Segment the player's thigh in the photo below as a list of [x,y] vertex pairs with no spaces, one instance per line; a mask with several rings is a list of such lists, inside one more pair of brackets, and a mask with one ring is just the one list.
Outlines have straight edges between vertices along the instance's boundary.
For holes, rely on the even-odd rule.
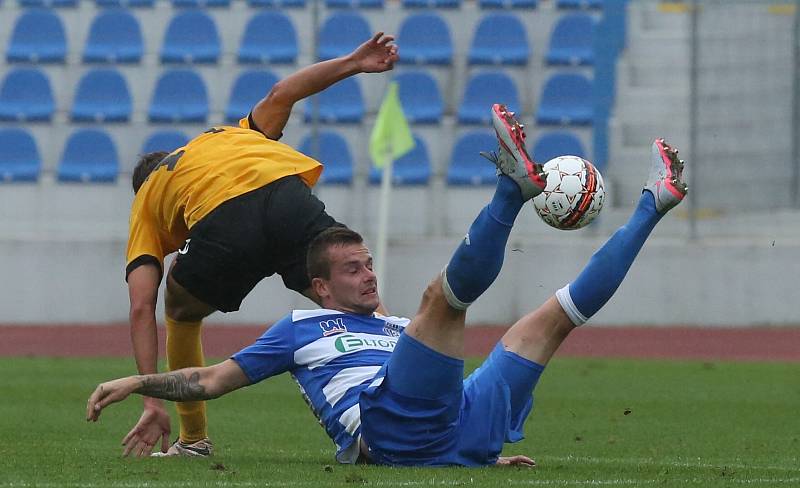
[[441,275],[437,275],[429,284],[423,294],[419,310],[404,332],[426,346],[444,355],[456,358],[463,358],[464,331],[466,311],[453,309],[448,303],[443,292]]

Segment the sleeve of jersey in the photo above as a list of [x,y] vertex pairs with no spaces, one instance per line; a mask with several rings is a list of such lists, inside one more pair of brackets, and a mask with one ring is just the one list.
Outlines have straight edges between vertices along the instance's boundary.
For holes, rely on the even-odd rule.
[[[239,124],[240,128],[253,130],[259,132],[263,134],[267,137],[263,132],[257,125],[254,120],[252,116],[252,112],[250,112],[247,117],[245,117],[239,120]],[[277,137],[276,141],[281,139],[283,135],[283,132]]]
[[153,263],[158,265],[163,273],[163,259],[165,254],[157,231],[149,220],[141,215],[141,212],[134,212],[131,216],[129,235],[126,254],[126,280],[128,274],[140,265]]
[[294,348],[294,326],[290,315],[280,320],[266,331],[256,342],[233,355],[231,359],[237,362],[251,382],[255,383],[290,370],[293,366]]

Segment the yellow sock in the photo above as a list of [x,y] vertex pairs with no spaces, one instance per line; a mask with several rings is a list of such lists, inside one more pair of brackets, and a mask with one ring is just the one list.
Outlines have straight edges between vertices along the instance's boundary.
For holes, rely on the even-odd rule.
[[[193,322],[178,322],[166,316],[166,345],[167,357],[170,371],[183,368],[204,366],[204,358],[201,339],[201,321]],[[207,437],[207,430],[206,409],[204,401],[195,401],[193,402],[176,402],[176,406],[180,419],[180,441],[188,443],[196,442]]]

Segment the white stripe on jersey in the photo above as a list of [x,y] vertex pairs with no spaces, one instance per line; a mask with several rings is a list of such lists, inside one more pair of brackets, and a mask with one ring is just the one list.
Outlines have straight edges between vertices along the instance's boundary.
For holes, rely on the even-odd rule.
[[306,319],[311,318],[328,315],[344,315],[344,313],[340,311],[329,309],[315,309],[311,310],[292,310],[292,321],[295,322]]
[[295,365],[308,367],[309,371],[324,365],[342,356],[356,352],[367,350],[377,350],[393,352],[398,338],[382,335],[348,332],[318,339],[295,351],[294,356]]
[[360,426],[360,408],[358,403],[356,403],[351,407],[343,412],[339,419],[339,423],[343,425],[346,431],[352,436]]
[[342,398],[349,389],[362,383],[374,377],[376,373],[380,370],[380,366],[363,366],[344,369],[331,378],[327,385],[323,389],[323,393],[328,403],[333,407]]

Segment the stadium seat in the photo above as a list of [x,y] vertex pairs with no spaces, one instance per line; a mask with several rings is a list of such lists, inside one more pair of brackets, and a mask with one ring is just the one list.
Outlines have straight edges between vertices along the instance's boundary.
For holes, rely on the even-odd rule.
[[213,8],[217,7],[226,8],[230,6],[230,0],[171,0],[172,4],[175,8]]
[[41,168],[41,160],[34,137],[26,129],[18,128],[1,128],[0,133],[0,182],[34,182],[38,180]]
[[530,51],[527,34],[525,28],[516,15],[505,13],[492,13],[484,16],[477,25],[468,53],[468,63],[472,65],[527,65]]
[[75,122],[125,122],[129,120],[132,112],[132,99],[125,79],[116,69],[98,69],[87,72],[81,79],[77,88],[71,113],[71,119]]
[[153,122],[205,122],[209,111],[208,95],[205,84],[198,74],[190,70],[173,70],[162,75],[157,82],[148,112],[149,120]]
[[384,4],[383,0],[325,0],[325,6],[328,8],[360,8],[364,9],[383,8]]
[[19,0],[18,2],[21,7],[28,8],[52,8],[75,7],[77,6],[78,2],[77,0]]
[[[317,95],[319,102],[319,118],[320,122],[337,123],[360,123],[365,113],[365,107],[360,85],[357,78],[351,76],[336,83]],[[305,119],[308,123],[313,120],[313,98],[305,104]]]
[[142,148],[142,154],[146,154],[159,151],[170,152],[185,145],[190,140],[183,132],[175,130],[163,130],[152,133],[144,142]]
[[304,8],[306,4],[306,0],[247,0],[247,4],[251,7],[258,8]]
[[16,21],[7,49],[7,62],[25,62],[44,63],[65,62],[67,49],[64,26],[59,16],[51,10],[36,9],[26,11]]
[[541,124],[574,125],[587,125],[592,123],[593,114],[592,83],[583,75],[571,73],[557,73],[549,78],[544,85],[536,118],[537,122]]
[[180,13],[173,17],[167,28],[160,55],[161,63],[214,63],[218,60],[221,49],[217,28],[212,18],[205,12],[198,10],[188,10]]
[[267,11],[255,15],[247,24],[240,45],[238,53],[238,62],[243,63],[295,63],[298,53],[298,45],[296,31],[289,17],[280,11]]
[[500,71],[478,73],[471,77],[467,83],[462,101],[458,111],[458,122],[464,124],[491,124],[491,116],[490,107],[495,103],[505,103],[511,111],[519,112],[521,108],[517,88],[512,79],[506,74]]
[[134,15],[124,10],[104,10],[96,16],[91,25],[87,42],[83,54],[83,62],[88,63],[137,63],[141,60],[144,49],[140,24]]
[[436,82],[430,74],[422,71],[400,73],[394,79],[398,84],[398,92],[404,114],[410,123],[427,123],[438,124],[442,119],[444,105],[440,91]]
[[[398,186],[423,185],[428,184],[431,176],[431,165],[427,148],[424,141],[415,135],[414,137],[415,147],[409,152],[393,163],[392,168],[392,184]],[[380,184],[382,177],[382,169],[372,166],[368,177],[370,184]]]
[[462,135],[455,143],[451,156],[446,178],[449,185],[460,186],[469,186],[492,185],[496,183],[497,179],[495,166],[480,155],[480,151],[490,151],[497,147],[497,139],[493,133],[482,131],[474,131]]
[[342,11],[333,14],[326,19],[320,30],[318,55],[320,60],[332,59],[351,52],[372,35],[371,29],[364,16],[355,11]]
[[107,132],[97,129],[82,129],[74,132],[67,140],[57,171],[57,180],[63,182],[116,182],[119,166],[116,146]]
[[346,141],[340,134],[332,131],[320,131],[318,135],[319,140],[318,154],[315,154],[314,147],[313,135],[309,134],[303,139],[299,147],[299,151],[323,163],[325,167],[320,179],[321,184],[331,184],[348,185],[352,183],[353,177],[353,161],[350,150]]
[[19,68],[8,73],[0,90],[0,121],[18,121],[22,122],[43,121],[50,121],[55,110],[55,104],[50,82],[46,75],[38,69],[26,68]]
[[155,3],[155,0],[95,0],[98,7],[120,7],[124,8],[149,7],[153,7]]
[[592,65],[594,60],[593,37],[596,23],[590,15],[582,13],[563,15],[553,28],[548,49],[545,56],[546,63],[550,65]]
[[438,8],[455,9],[460,8],[461,0],[402,0],[402,6],[405,8]]
[[603,0],[556,0],[555,6],[559,9],[603,9]]
[[534,159],[542,164],[556,157],[566,155],[572,155],[581,157],[585,157],[585,152],[582,144],[578,137],[570,132],[559,131],[542,134],[538,139],[531,154]]
[[225,110],[225,120],[229,123],[235,123],[240,119],[247,116],[250,112],[254,105],[266,95],[274,84],[278,81],[278,77],[271,72],[267,71],[246,71],[239,75],[232,86],[227,106]]
[[538,0],[479,0],[479,5],[481,9],[534,9],[538,7]]
[[429,12],[410,15],[404,19],[398,31],[397,41],[402,48],[399,64],[427,64],[450,65],[453,57],[453,46],[449,29],[445,21],[439,14]]

